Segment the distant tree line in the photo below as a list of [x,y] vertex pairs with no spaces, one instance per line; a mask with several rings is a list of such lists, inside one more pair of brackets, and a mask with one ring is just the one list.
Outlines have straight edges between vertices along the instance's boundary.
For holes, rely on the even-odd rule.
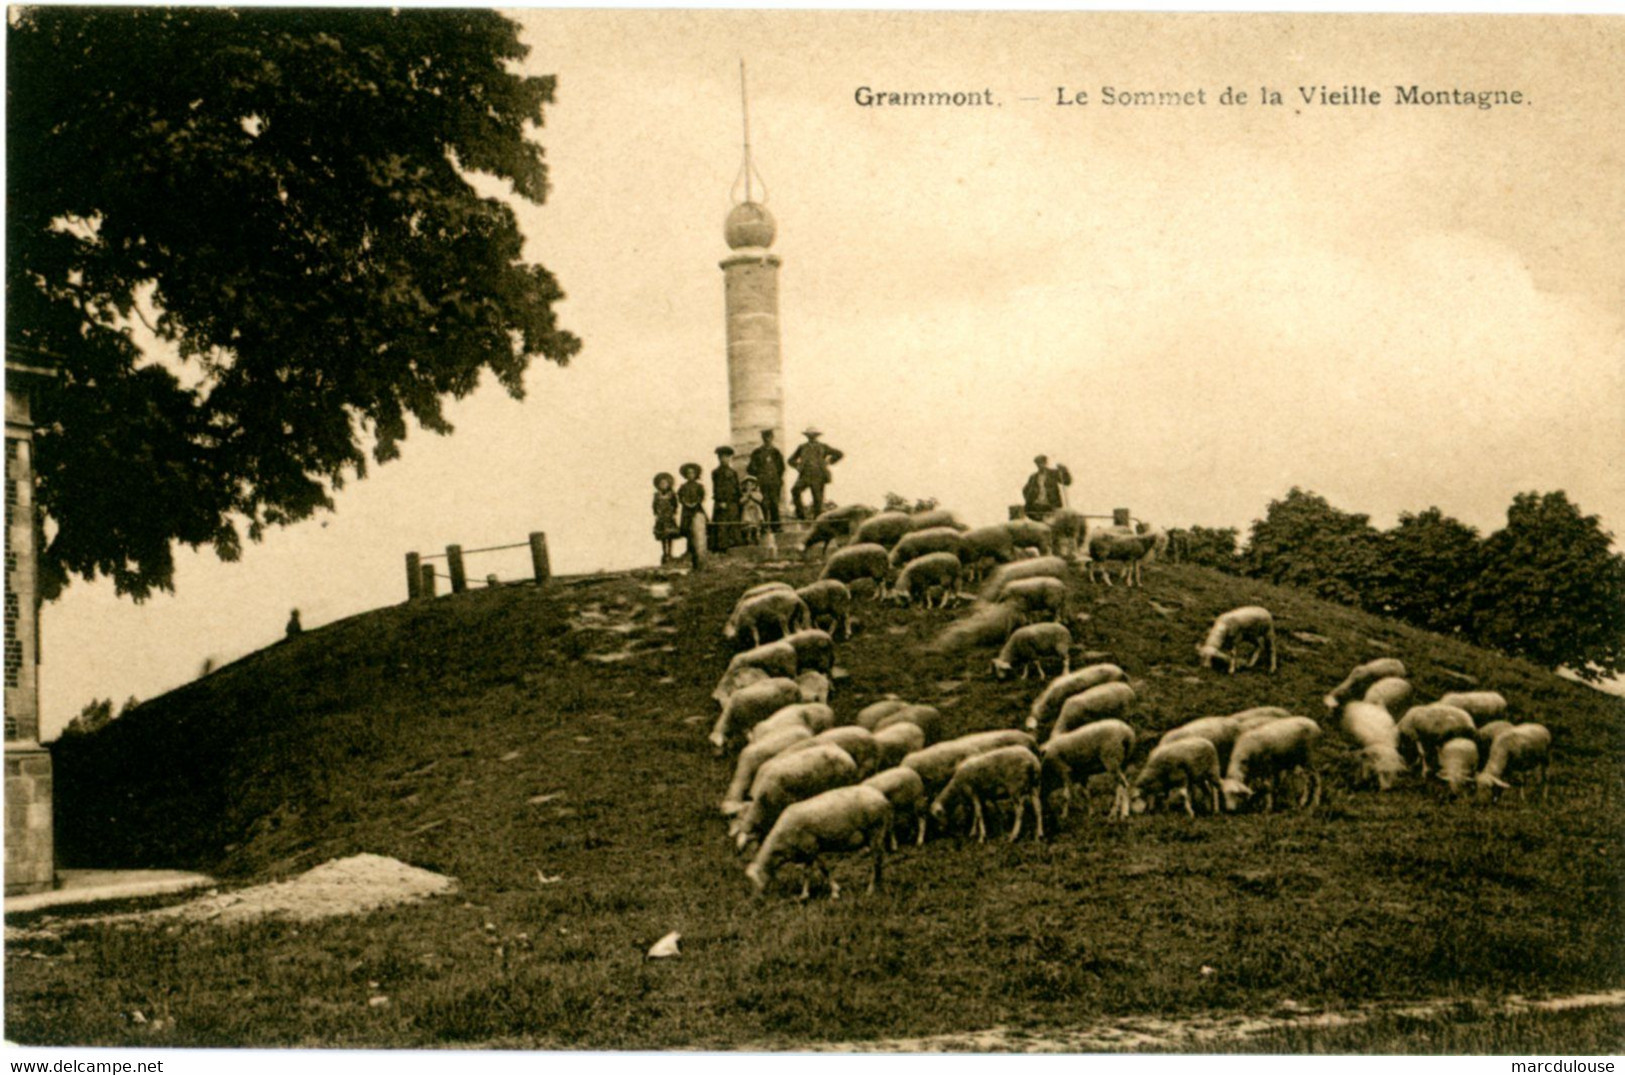
[[1294,487],[1285,497],[1271,502],[1263,519],[1254,521],[1244,549],[1237,529],[1195,526],[1170,532],[1180,560],[1308,591],[1318,596],[1529,659],[1549,668],[1565,666],[1590,681],[1625,672],[1625,557],[1611,549],[1612,538],[1595,515],[1586,515],[1562,492],[1517,494],[1508,510],[1506,526],[1486,536],[1435,508],[1403,514],[1391,530],[1375,529],[1367,515],[1342,511],[1317,494]]

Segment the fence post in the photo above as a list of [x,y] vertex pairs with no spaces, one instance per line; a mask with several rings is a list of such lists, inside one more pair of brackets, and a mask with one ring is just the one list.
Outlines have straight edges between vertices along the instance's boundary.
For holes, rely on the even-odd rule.
[[535,580],[538,584],[545,583],[550,577],[550,565],[546,537],[543,532],[531,532],[529,536],[530,551],[532,560]]
[[454,544],[446,546],[446,553],[452,593],[464,593],[467,588],[462,549],[460,545]]
[[1117,527],[1130,527],[1131,510],[1127,508],[1117,508],[1113,510],[1113,524]]
[[408,594],[408,600],[418,599],[421,595],[421,565],[419,553],[409,551],[405,556],[407,576]]
[[436,580],[434,567],[432,563],[421,564],[420,573],[421,577],[420,596],[433,599],[436,595]]

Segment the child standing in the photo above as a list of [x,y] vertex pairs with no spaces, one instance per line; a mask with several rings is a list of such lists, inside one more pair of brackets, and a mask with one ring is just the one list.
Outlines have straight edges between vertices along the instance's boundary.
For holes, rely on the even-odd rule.
[[769,550],[776,553],[776,542],[772,530],[766,527],[766,499],[756,478],[748,476],[742,482],[741,509],[741,538],[743,543],[753,547],[765,540]]
[[759,543],[762,526],[765,520],[764,499],[760,491],[759,483],[756,478],[748,476],[743,479],[741,497],[741,544],[753,547]]
[[704,472],[697,463],[685,463],[678,472],[685,480],[677,491],[677,500],[681,510],[679,525],[680,532],[687,540],[687,553],[693,568],[698,569],[700,565],[700,548],[707,530],[707,521],[704,509],[705,489],[699,479]]
[[674,489],[674,478],[669,472],[661,472],[654,477],[655,492],[652,507],[655,518],[654,535],[662,547],[662,565],[669,563],[672,558],[672,547],[674,539],[682,533],[678,523],[678,499]]

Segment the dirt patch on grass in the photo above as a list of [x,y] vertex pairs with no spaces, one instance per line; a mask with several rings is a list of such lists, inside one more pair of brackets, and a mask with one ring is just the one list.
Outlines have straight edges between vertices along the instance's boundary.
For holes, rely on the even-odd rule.
[[1377,1005],[1345,1011],[1301,1011],[1289,1001],[1267,1015],[1230,1014],[1173,1019],[1157,1017],[1125,1018],[1076,1028],[1035,1030],[999,1026],[983,1031],[914,1038],[798,1045],[808,1051],[903,1053],[969,1052],[974,1053],[1087,1053],[1153,1050],[1191,1052],[1289,1030],[1324,1029],[1358,1025],[1381,1019],[1431,1020],[1462,1013],[1478,1020],[1490,1016],[1596,1008],[1625,1008],[1625,989],[1538,1000],[1513,996],[1496,1003],[1443,999],[1407,1005]]
[[455,879],[379,855],[361,854],[324,863],[290,880],[265,884],[219,894],[153,911],[105,917],[104,922],[157,922],[174,920],[234,924],[272,916],[304,921],[364,913],[390,906],[418,901],[454,890]]

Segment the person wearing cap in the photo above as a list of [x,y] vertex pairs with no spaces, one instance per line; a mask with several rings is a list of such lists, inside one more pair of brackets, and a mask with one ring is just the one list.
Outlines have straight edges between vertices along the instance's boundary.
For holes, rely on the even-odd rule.
[[[798,478],[791,491],[797,519],[815,518],[823,511],[824,487],[834,480],[830,468],[845,456],[840,450],[819,441],[821,430],[811,426],[804,430],[805,442],[797,448],[790,458],[789,465],[797,470]],[[811,515],[807,515],[801,494],[808,489],[812,495]]]
[[660,472],[653,478],[655,491],[652,507],[655,518],[654,536],[662,545],[662,566],[671,561],[673,540],[682,534],[677,520],[679,508],[673,476],[668,472]]
[[712,553],[723,553],[739,543],[738,526],[740,515],[740,480],[731,463],[734,452],[730,445],[717,447],[718,466],[711,472],[713,507],[709,537],[709,548]]
[[1033,459],[1037,470],[1028,478],[1023,490],[1024,510],[1028,518],[1040,521],[1063,506],[1062,487],[1071,485],[1072,479],[1068,469],[1059,463],[1053,468],[1048,466],[1047,456],[1040,454]]
[[763,499],[767,527],[769,534],[781,530],[779,507],[782,493],[783,474],[786,468],[784,457],[774,442],[774,433],[772,429],[765,429],[761,431],[762,443],[752,452],[747,468],[747,474],[757,479]]
[[704,472],[699,464],[690,462],[680,466],[679,474],[686,480],[677,489],[677,499],[681,512],[679,523],[680,533],[687,539],[687,554],[693,567],[697,569],[701,564],[700,550],[707,527],[707,521],[704,509],[705,489],[700,480]]

